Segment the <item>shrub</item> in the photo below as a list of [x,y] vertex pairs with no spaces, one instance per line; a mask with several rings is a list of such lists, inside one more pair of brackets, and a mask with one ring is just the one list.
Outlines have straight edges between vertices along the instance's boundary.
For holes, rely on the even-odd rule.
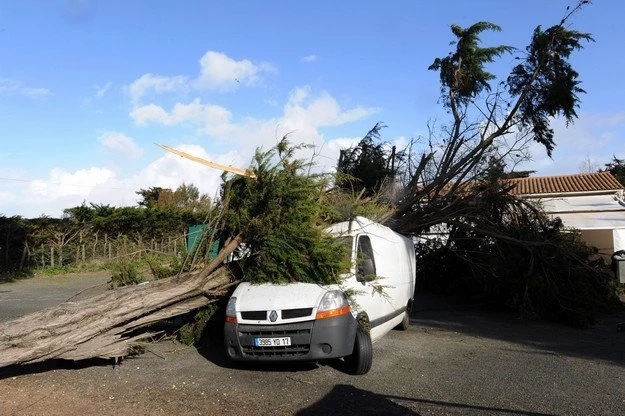
[[486,237],[469,228],[456,230],[446,243],[432,241],[420,244],[417,250],[417,277],[419,290],[460,295],[518,312],[523,317],[544,319],[583,327],[595,322],[599,313],[615,311],[622,306],[617,295],[617,286],[607,267],[602,260],[592,260],[597,251],[585,244],[578,232],[565,229],[559,219],[545,222],[543,230],[532,223],[501,226],[500,233],[503,238]]
[[139,266],[137,262],[125,256],[124,256],[110,264],[111,278],[110,288],[116,288],[116,287],[132,285],[145,281],[139,271]]

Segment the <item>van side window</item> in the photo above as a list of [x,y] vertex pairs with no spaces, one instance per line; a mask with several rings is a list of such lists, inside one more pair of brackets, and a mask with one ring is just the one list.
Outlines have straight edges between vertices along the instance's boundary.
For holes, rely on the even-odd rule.
[[357,257],[357,281],[369,281],[374,279],[376,274],[375,262],[371,242],[369,237],[365,235],[358,236]]

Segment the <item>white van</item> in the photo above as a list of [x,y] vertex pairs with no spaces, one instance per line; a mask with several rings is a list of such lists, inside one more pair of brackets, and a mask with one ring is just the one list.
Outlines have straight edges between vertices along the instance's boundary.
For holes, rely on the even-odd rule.
[[362,375],[370,370],[372,362],[372,343],[395,327],[406,329],[409,324],[409,315],[415,287],[415,252],[412,240],[401,235],[382,225],[360,216],[350,221],[335,224],[326,231],[343,240],[351,249],[351,271],[343,276],[339,285],[322,285],[307,283],[292,283],[283,285],[242,283],[236,289],[228,302],[224,334],[227,357],[236,360],[275,361],[298,360],[313,361],[344,357],[349,372]]

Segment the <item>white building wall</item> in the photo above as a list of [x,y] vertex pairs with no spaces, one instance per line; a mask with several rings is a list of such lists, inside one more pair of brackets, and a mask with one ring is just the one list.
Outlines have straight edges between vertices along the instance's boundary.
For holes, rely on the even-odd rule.
[[582,230],[617,229],[625,229],[625,208],[610,194],[604,195],[583,195],[541,198],[528,197],[527,199],[534,202],[550,215],[560,217],[566,226]]

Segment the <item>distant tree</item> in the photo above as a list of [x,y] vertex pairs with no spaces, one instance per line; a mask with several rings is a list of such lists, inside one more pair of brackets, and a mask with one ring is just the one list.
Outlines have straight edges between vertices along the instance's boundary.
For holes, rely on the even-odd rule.
[[355,147],[341,150],[337,168],[337,176],[336,185],[343,190],[359,194],[363,189],[365,197],[377,194],[384,186],[392,185],[399,165],[404,159],[404,152],[397,153],[395,147],[390,147],[381,141],[381,130],[387,126],[378,122],[363,138]]
[[198,188],[193,184],[188,184],[183,183],[174,191],[167,188],[155,187],[151,187],[147,189],[141,189],[135,192],[143,198],[138,202],[139,206],[147,208],[172,209],[178,209],[194,211],[209,211],[211,208],[211,198],[206,194],[201,194]]
[[63,209],[63,216],[68,219],[75,222],[80,223],[90,222],[96,215],[94,207],[94,204],[87,205],[84,200],[81,205],[75,207]]
[[196,186],[192,184],[188,184],[182,183],[173,193],[173,205],[177,208],[193,211],[208,211],[211,207],[211,198],[206,194],[201,194]]
[[625,159],[618,159],[614,154],[612,161],[606,164],[603,170],[609,172],[625,187]]
[[591,173],[595,172],[600,171],[600,164],[592,160],[588,154],[583,160],[579,163],[578,168],[579,173]]
[[139,206],[147,208],[152,208],[156,207],[159,200],[159,198],[165,189],[161,187],[151,187],[147,189],[141,189],[135,193],[141,196],[141,200],[137,202]]

